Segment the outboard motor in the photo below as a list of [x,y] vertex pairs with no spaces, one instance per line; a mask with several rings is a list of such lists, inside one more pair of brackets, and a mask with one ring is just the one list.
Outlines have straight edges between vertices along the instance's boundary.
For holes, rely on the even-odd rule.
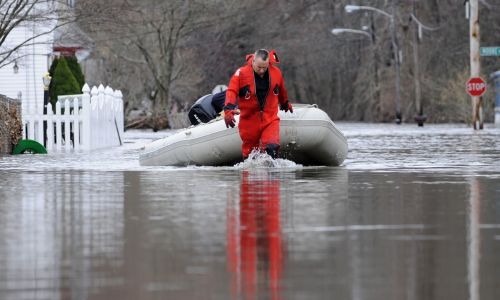
[[193,104],[188,113],[189,119],[192,125],[196,125],[200,123],[206,123],[216,118],[223,108],[225,100],[225,91],[219,93],[206,95],[200,98]]

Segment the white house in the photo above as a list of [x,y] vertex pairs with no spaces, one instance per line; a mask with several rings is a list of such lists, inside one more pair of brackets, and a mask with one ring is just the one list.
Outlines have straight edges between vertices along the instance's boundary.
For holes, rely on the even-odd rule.
[[[40,36],[29,42],[12,56],[13,62],[1,68],[0,69],[0,94],[6,95],[7,97],[21,99],[24,116],[28,109],[35,109],[40,112],[43,111],[44,96],[44,87],[42,78],[51,65],[54,54],[67,54],[59,39],[64,35],[60,32],[66,31],[66,26],[54,30],[58,21],[55,21],[42,23],[26,23],[22,26],[16,27],[8,36],[5,42],[0,48],[0,50],[13,49],[11,48],[22,43],[33,37],[42,33],[47,33]],[[58,5],[58,1],[42,1],[35,9],[51,11]],[[84,49],[78,45],[69,45],[69,52],[77,50],[88,51],[88,49]],[[67,6],[71,9],[75,4],[75,0],[67,0]]]
[[[23,111],[30,105],[35,105],[41,110],[43,106],[43,87],[42,76],[48,69],[50,63],[52,52],[53,33],[50,33],[36,38],[32,41],[28,42],[26,46],[19,49],[12,57],[15,62],[0,68],[0,93],[12,98],[20,98],[22,102]],[[26,41],[32,37],[43,32],[50,31],[52,24],[41,24],[27,23],[13,29],[2,46],[1,49],[10,49]]]

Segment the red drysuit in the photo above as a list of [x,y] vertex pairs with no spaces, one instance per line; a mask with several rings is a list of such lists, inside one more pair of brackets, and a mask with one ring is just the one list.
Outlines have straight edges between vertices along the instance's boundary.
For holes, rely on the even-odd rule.
[[288,108],[288,97],[281,72],[275,65],[279,63],[278,58],[274,50],[269,52],[269,65],[268,69],[269,79],[269,89],[266,96],[262,110],[256,95],[256,89],[254,73],[252,66],[254,55],[246,55],[247,64],[239,68],[234,74],[231,79],[226,93],[225,110],[234,110],[237,105],[240,110],[239,132],[243,143],[242,148],[243,157],[246,158],[253,149],[259,149],[267,151],[271,148],[277,151],[280,143],[279,128],[278,105]]

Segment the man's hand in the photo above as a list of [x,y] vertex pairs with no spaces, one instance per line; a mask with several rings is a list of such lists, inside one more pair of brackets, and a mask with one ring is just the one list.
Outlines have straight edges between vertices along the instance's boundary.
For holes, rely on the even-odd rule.
[[232,127],[230,128],[234,128],[236,123],[234,116],[235,115],[239,114],[239,111],[237,110],[231,110],[227,109],[229,110],[224,110],[224,120],[227,128]]
[[286,103],[280,104],[280,109],[286,112],[290,111],[290,113],[293,113],[293,108],[291,104],[290,102],[289,104],[289,101],[284,102]]

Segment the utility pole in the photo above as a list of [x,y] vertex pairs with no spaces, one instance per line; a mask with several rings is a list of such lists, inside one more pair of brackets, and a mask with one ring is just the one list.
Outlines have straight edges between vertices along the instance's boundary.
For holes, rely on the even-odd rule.
[[[423,106],[421,100],[420,72],[420,67],[418,51],[420,38],[421,26],[417,21],[410,18],[411,21],[415,21],[416,26],[414,26],[413,39],[413,49],[414,71],[414,76],[415,98],[415,103],[417,114],[415,117],[415,121],[417,122],[418,126],[422,127],[427,118],[423,114]],[[416,2],[417,1],[413,0],[413,16],[417,17],[416,10]]]
[[[480,76],[480,36],[479,13],[479,5],[478,0],[469,0],[470,10],[469,8],[470,14],[469,19],[470,21],[469,25],[470,29],[470,58],[471,78],[478,77]],[[477,130],[477,122],[479,122],[479,129],[483,129],[483,121],[482,96],[471,96],[473,109],[472,112],[472,118],[473,128]]]
[[396,117],[395,121],[397,125],[402,123],[402,118],[400,100],[401,91],[400,78],[400,51],[397,38],[397,34],[396,21],[397,17],[396,4],[396,0],[393,0],[391,8],[392,10],[392,16],[390,19],[390,25],[392,45],[394,53],[395,66],[396,78],[395,82],[396,88],[395,102],[396,110]]
[[374,15],[370,13],[370,33],[372,37],[372,41],[371,45],[373,54],[374,74],[374,80],[375,88],[374,86],[375,109],[375,114],[376,116],[380,116],[381,107],[380,96],[380,89],[378,69],[378,65],[379,57],[378,52],[376,48],[376,39],[375,24]]
[[[398,125],[402,123],[401,103],[400,104],[401,99],[400,68],[402,58],[400,52],[397,35],[397,12],[396,8],[397,0],[392,0],[391,10],[392,15],[380,9],[369,6],[347,5],[345,7],[346,12],[349,13],[359,10],[365,10],[374,11],[385,16],[390,19],[390,27],[391,41],[394,58],[395,74],[396,79],[395,82],[395,107],[396,112],[395,121]],[[336,33],[332,31],[334,34]]]

